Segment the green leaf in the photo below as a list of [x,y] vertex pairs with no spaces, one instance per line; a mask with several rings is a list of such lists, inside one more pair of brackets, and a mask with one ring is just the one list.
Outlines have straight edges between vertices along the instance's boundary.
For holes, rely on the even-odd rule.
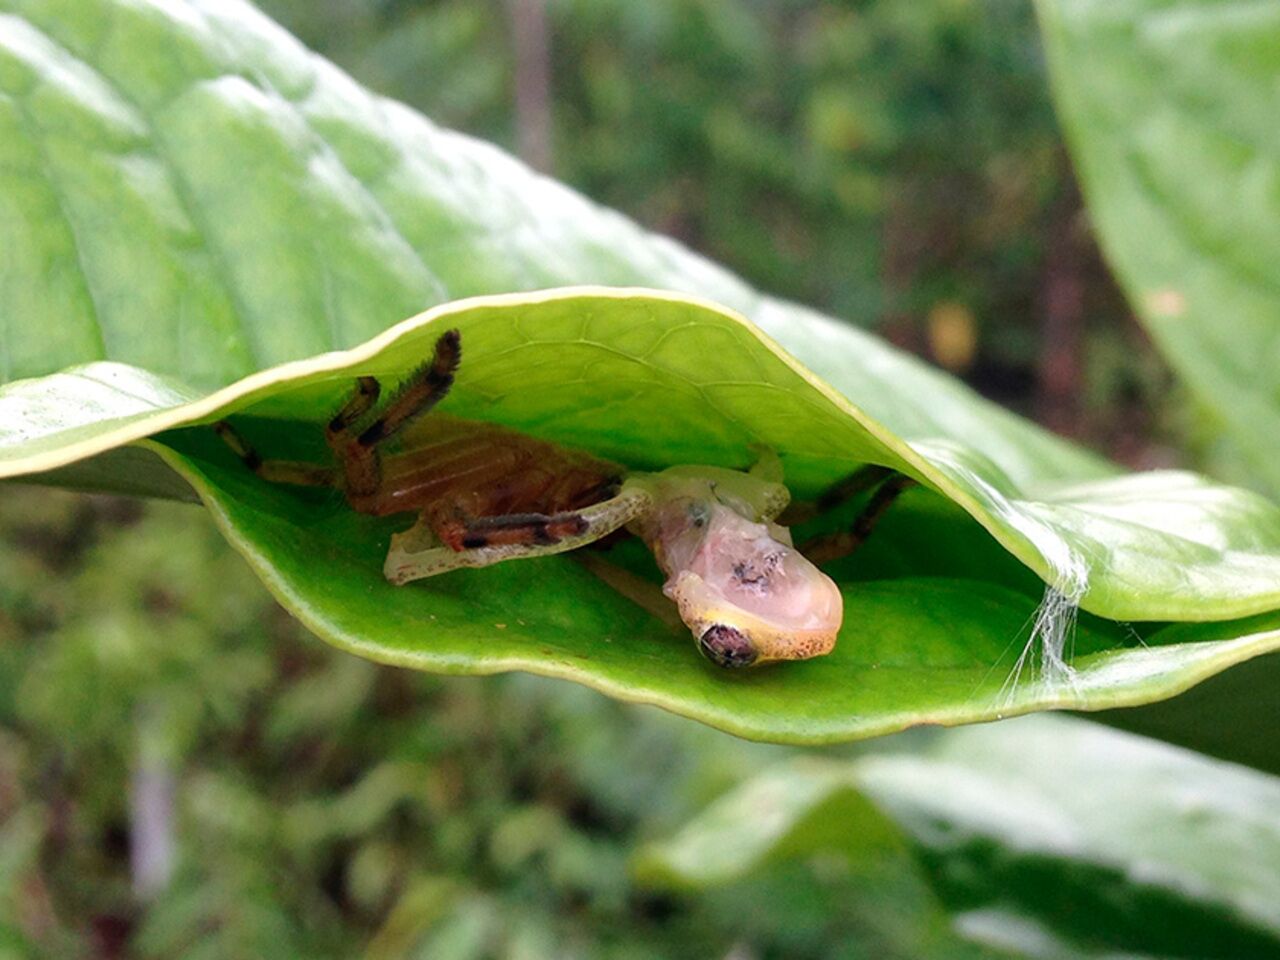
[[936,893],[969,937],[1025,955],[1081,958],[1126,955],[1158,957],[1270,957],[1280,950],[1280,884],[1274,866],[1280,856],[1280,780],[1078,720],[1037,716],[1008,724],[952,731],[927,739],[916,749],[897,747],[848,763],[786,762],[723,797],[673,837],[642,850],[636,868],[651,884],[697,888],[727,884],[760,873],[779,861],[835,851],[865,871],[887,861],[900,844],[914,848]]
[[1275,114],[1275,76],[1280,67],[1280,7],[1268,2],[1189,0],[1041,0],[1039,6],[1057,99],[1098,234],[1112,264],[1157,345],[1245,455],[1250,483],[1280,491],[1280,461],[1275,457],[1274,439],[1280,431],[1280,340],[1280,290],[1274,266],[1280,258],[1280,139]]
[[964,941],[952,928],[952,919],[932,890],[902,830],[866,798],[848,766],[804,759],[778,764],[724,796],[668,840],[643,847],[633,862],[638,882],[651,888],[682,891],[725,887],[761,875],[776,864],[834,854],[842,861],[841,883],[848,884],[843,909],[861,918],[861,934],[872,956],[949,959],[988,956],[980,947]]
[[[535,175],[491,148],[437,129],[405,108],[374,99],[241,3],[1,2],[0,53],[0,123],[11,121],[0,244],[16,254],[0,281],[0,320],[7,373],[32,375],[0,389],[0,474],[173,495],[163,463],[185,479],[281,601],[324,639],[369,658],[443,672],[484,673],[518,669],[574,679],[623,698],[653,703],[749,737],[812,742],[867,736],[922,722],[959,723],[1056,705],[1094,710],[1166,697],[1228,666],[1279,646],[1280,511],[1257,496],[1175,472],[1125,476],[868,336],[801,308],[762,298],[716,267]],[[379,574],[389,535],[408,522],[353,515],[337,497],[259,482],[201,425],[231,415],[268,456],[321,457],[320,428],[360,373],[395,380],[416,366],[445,327],[462,329],[467,361],[444,409],[575,445],[641,469],[691,462],[746,467],[760,443],[781,453],[793,492],[806,498],[866,461],[891,466],[920,479],[867,549],[835,569],[850,613],[835,656],[732,678],[699,660],[686,633],[613,590],[574,556],[455,573],[407,588],[390,587]],[[1045,580],[1092,612],[1071,636],[1075,672],[1017,669]],[[426,301],[588,279],[699,291],[748,312],[753,322],[704,300],[653,291],[592,288],[452,301],[361,343]],[[655,579],[656,567],[631,544],[602,561]],[[1073,608],[1053,594],[1048,626],[1066,641]],[[1178,629],[1110,621],[1211,621]]]
[[[815,743],[871,735],[922,722],[960,723],[1054,705],[1098,709],[1165,696],[1229,664],[1278,646],[1280,615],[1266,614],[1257,622],[1139,629],[1087,617],[1074,636],[1074,675],[1012,676],[1038,600],[1038,582],[1017,561],[1053,577],[1056,557],[1022,534],[1030,528],[1088,562],[1101,548],[1085,536],[1093,522],[1125,550],[1165,563],[1089,565],[1085,605],[1121,604],[1159,620],[1190,610],[1188,586],[1202,554],[1200,603],[1216,609],[1273,603],[1274,582],[1262,577],[1251,595],[1248,578],[1268,569],[1268,554],[1250,548],[1275,520],[1261,498],[1180,476],[1156,475],[1096,482],[1037,501],[994,497],[1007,478],[960,442],[897,439],[734,316],[688,298],[622,291],[566,292],[460,302],[407,322],[361,348],[280,367],[184,405],[184,391],[140,374],[127,383],[81,372],[14,384],[0,398],[46,414],[3,418],[26,441],[7,445],[43,465],[61,458],[60,435],[100,445],[167,430],[147,447],[187,478],[229,537],[286,605],[315,632],[346,649],[374,659],[442,672],[483,673],[519,669],[578,680],[620,697],[654,703],[746,736]],[[335,496],[264,483],[244,469],[207,428],[174,429],[235,412],[263,451],[288,456],[317,455],[322,425],[357,373],[394,377],[414,367],[446,326],[460,328],[468,357],[445,408],[456,415],[504,423],[644,468],[690,460],[745,467],[756,443],[779,451],[797,493],[810,496],[866,460],[905,469],[945,496],[921,490],[903,499],[871,552],[837,569],[850,613],[837,653],[820,660],[733,678],[700,661],[686,633],[618,593],[571,556],[455,573],[403,589],[386,584],[379,572],[390,534],[407,521],[355,515]],[[120,413],[90,442],[66,418],[106,408],[113,389],[122,394]],[[1203,545],[1205,523],[1240,542],[1232,553]],[[634,550],[620,560],[653,579],[657,568]],[[94,406],[76,402],[82,382],[99,391]],[[976,523],[950,501],[977,512]]]
[[1131,709],[1111,710],[1092,715],[1096,719],[1121,729],[1161,739],[1227,760],[1280,774],[1280,743],[1274,734],[1278,718],[1275,690],[1280,689],[1280,653],[1269,653],[1211,677],[1180,696]]

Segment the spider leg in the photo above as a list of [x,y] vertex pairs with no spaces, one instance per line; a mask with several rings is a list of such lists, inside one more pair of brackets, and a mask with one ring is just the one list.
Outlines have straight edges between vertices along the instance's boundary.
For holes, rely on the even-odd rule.
[[394,436],[414,418],[428,411],[444,398],[451,386],[460,358],[460,333],[450,329],[436,340],[432,358],[409,376],[381,413],[368,426],[353,435],[355,426],[376,404],[381,393],[378,381],[372,377],[359,377],[353,394],[327,425],[325,439],[342,466],[346,491],[357,496],[369,496],[377,492],[381,478],[381,464],[377,449],[378,445]]
[[353,441],[350,432],[354,424],[376,404],[381,391],[380,385],[375,377],[358,377],[352,394],[325,426],[325,440],[340,464],[344,480],[344,489],[349,493],[372,494],[378,489],[381,473],[379,460],[375,452]]
[[337,439],[342,438],[361,417],[377,403],[381,390],[380,382],[373,376],[357,377],[356,386],[351,395],[326,426],[325,437],[331,443]]
[[425,511],[413,528],[393,536],[384,567],[384,574],[389,581],[398,585],[461,567],[481,567],[509,559],[555,554],[575,549],[597,540],[619,529],[652,506],[652,496],[646,491],[625,485],[616,496],[580,510],[554,514],[520,514],[475,518],[462,517],[457,512]]
[[358,443],[365,447],[373,447],[395,435],[413,419],[428,411],[445,397],[452,385],[461,358],[460,333],[456,330],[449,330],[440,336],[435,344],[432,358],[412,373],[376,420],[359,434]]
[[[850,554],[866,541],[885,512],[904,491],[917,483],[912,478],[881,467],[866,467],[841,483],[847,483],[859,474],[870,470],[887,471],[889,477],[883,478],[868,502],[848,529],[814,538],[802,545],[801,550],[814,564],[822,564]],[[817,502],[822,505],[824,497]]]
[[308,486],[333,486],[338,478],[333,468],[299,462],[278,460],[264,460],[247,440],[226,421],[222,420],[213,425],[213,429],[239,459],[252,471],[260,477],[268,481]]
[[891,468],[872,464],[868,464],[852,472],[826,489],[815,502],[817,513],[824,513],[836,508],[854,497],[875,487],[899,475]]

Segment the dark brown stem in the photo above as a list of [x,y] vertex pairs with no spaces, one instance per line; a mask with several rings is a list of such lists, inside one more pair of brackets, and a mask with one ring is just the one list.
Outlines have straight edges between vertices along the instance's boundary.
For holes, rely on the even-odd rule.
[[550,64],[550,42],[545,0],[507,0],[514,55],[514,99],[518,155],[540,172],[550,172],[552,166]]
[[1048,245],[1042,270],[1041,331],[1036,405],[1039,420],[1051,429],[1066,435],[1077,435],[1080,430],[1080,400],[1083,376],[1084,318],[1084,257],[1079,233],[1080,197],[1074,182],[1069,180],[1055,206],[1049,231]]

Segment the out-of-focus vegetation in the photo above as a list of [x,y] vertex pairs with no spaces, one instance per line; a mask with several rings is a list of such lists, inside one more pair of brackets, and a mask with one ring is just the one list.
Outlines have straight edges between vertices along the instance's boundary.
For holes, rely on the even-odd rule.
[[[287,957],[435,957],[895,956],[896,940],[859,907],[855,880],[830,858],[775,867],[738,884],[702,894],[658,894],[638,884],[627,864],[642,842],[667,836],[759,765],[792,752],[751,745],[570,686],[521,677],[456,681],[374,666],[315,642],[274,605],[201,514],[180,505],[147,506],[0,487],[0,956]],[[805,4],[774,0],[554,0],[549,5],[553,113],[551,173],[732,266],[760,286],[867,325],[963,374],[980,389],[1136,464],[1163,461],[1169,384],[1096,256],[1054,121],[1030,5],[1003,0]],[[441,123],[514,147],[514,62],[505,3],[397,0],[271,0],[265,9],[372,88],[413,104]]]
[[[719,260],[757,286],[865,326],[952,369],[987,394],[1138,467],[1166,463],[1176,455],[1163,438],[1195,421],[1186,413],[1169,414],[1170,380],[1100,261],[1055,120],[1032,5],[1018,0],[867,0],[813,3],[784,0],[547,0],[551,71],[550,174]],[[268,0],[263,9],[371,88],[411,104],[442,124],[514,149],[518,148],[512,89],[519,82],[506,0],[334,0]]]

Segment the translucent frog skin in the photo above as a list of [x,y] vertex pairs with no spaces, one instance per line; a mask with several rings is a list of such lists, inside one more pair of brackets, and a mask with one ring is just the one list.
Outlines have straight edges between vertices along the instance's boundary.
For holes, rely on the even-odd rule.
[[793,547],[789,531],[773,522],[790,501],[786,486],[751,474],[708,467],[676,467],[657,474],[642,474],[629,478],[623,488],[643,489],[651,503],[628,527],[647,543],[667,578],[662,591],[674,602],[705,656],[723,667],[744,667],[782,660],[806,659],[826,654],[833,648],[843,619],[843,600],[835,583]]

